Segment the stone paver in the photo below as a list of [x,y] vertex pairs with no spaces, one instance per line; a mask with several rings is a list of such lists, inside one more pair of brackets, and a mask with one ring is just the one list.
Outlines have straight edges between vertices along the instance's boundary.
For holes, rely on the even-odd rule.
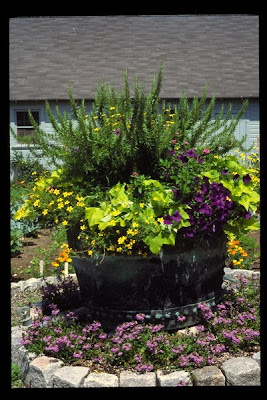
[[230,359],[223,363],[222,367],[222,371],[226,378],[226,386],[260,386],[260,368],[258,362],[254,360],[250,357],[238,357]]
[[101,387],[118,387],[119,385],[117,376],[113,374],[103,373],[90,373],[85,379],[83,385],[84,388]]
[[53,375],[53,387],[60,388],[78,387],[82,387],[85,378],[89,373],[89,369],[85,367],[79,366],[65,366],[63,367],[58,369]]
[[157,382],[158,386],[165,387],[176,387],[181,383],[186,385],[187,386],[193,386],[192,381],[190,375],[190,373],[185,371],[176,371],[168,373],[164,373],[160,370],[161,371],[157,371]]
[[215,366],[208,366],[198,369],[192,371],[192,375],[194,386],[225,386],[225,378],[223,374],[220,369]]
[[22,326],[15,326],[11,328],[11,357],[12,363],[17,363],[18,359],[18,352],[19,348],[23,345],[21,344],[22,338],[22,332],[26,330],[21,327]]
[[53,385],[53,375],[56,371],[56,370],[64,365],[64,363],[55,358],[45,356],[41,356],[36,358],[30,363],[29,370],[27,377],[29,383],[31,387],[36,388],[51,388]]
[[124,371],[120,373],[119,382],[120,387],[145,387],[156,386],[156,376],[155,372],[148,372],[143,374],[139,374],[134,372],[128,371]]
[[261,365],[261,352],[260,351],[256,353],[252,356],[253,359],[258,362],[259,366]]

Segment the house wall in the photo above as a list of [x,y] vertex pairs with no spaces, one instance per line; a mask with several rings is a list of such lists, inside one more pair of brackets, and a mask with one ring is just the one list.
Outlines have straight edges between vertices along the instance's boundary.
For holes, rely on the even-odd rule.
[[[257,138],[259,134],[259,103],[258,99],[251,99],[244,115],[237,127],[235,133],[236,137],[239,139],[245,134],[249,135],[245,144],[246,148],[252,145],[257,145]],[[26,111],[29,109],[32,111],[39,111],[40,119],[40,128],[47,132],[52,132],[52,127],[45,110],[45,106],[44,102],[12,102],[10,105],[10,125],[16,132],[16,111]],[[15,150],[23,152],[24,158],[31,154],[30,153],[26,145],[19,143],[10,133],[10,155],[11,161]],[[65,111],[68,113],[72,112],[69,103],[70,102],[52,102],[51,100],[50,104],[52,112],[55,113],[56,106],[58,106],[61,112]],[[227,106],[230,100],[223,99],[221,100],[217,99],[214,111],[214,116],[218,115],[221,105],[225,104],[225,111],[227,111]],[[242,100],[236,99],[231,99],[232,107],[232,114],[236,115],[240,109],[242,104]],[[90,112],[92,103],[91,101],[86,101],[86,110]],[[49,165],[46,164],[44,160],[41,160],[45,167],[49,169]],[[14,171],[11,167],[11,179],[13,179]],[[175,101],[171,101],[173,104]]]

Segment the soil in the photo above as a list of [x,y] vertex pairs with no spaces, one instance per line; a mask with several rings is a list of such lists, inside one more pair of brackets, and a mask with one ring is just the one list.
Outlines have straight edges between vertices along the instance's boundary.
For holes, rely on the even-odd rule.
[[[25,237],[23,240],[23,245],[19,252],[15,256],[11,258],[11,281],[15,282],[28,279],[32,277],[29,268],[34,257],[38,257],[38,249],[49,249],[52,243],[51,234],[51,229],[41,229],[36,237]],[[49,268],[49,266],[46,267],[46,272],[49,272],[50,269],[53,276],[53,267]]]
[[[38,252],[35,250],[42,249],[49,249],[52,243],[51,236],[51,229],[41,229],[37,237],[24,238],[23,246],[18,254],[11,258],[11,280],[14,282],[21,280],[25,280],[31,278],[31,273],[29,267],[33,258],[38,256]],[[255,238],[260,245],[260,230],[256,231],[249,232],[249,236]],[[258,270],[260,267],[260,259],[253,262],[252,269]],[[54,271],[53,267],[46,266],[46,276],[51,269],[51,275],[53,275]]]

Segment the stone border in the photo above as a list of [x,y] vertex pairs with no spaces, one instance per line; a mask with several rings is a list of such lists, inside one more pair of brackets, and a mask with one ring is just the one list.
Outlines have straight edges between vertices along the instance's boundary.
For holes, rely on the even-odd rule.
[[255,353],[252,357],[239,357],[231,358],[224,362],[220,369],[215,366],[206,366],[202,368],[197,368],[190,373],[186,371],[174,371],[166,374],[159,370],[142,374],[129,371],[122,371],[117,374],[90,372],[89,368],[80,366],[67,366],[62,361],[55,358],[42,355],[37,355],[28,351],[24,346],[21,346],[22,332],[26,329],[19,326],[12,327],[11,341],[12,347],[12,362],[19,365],[22,375],[22,379],[26,387],[33,388],[87,388],[110,387],[166,387],[189,386],[260,386],[260,377],[261,373],[260,362],[260,352]]
[[[22,375],[22,379],[26,387],[35,388],[85,388],[108,387],[166,387],[189,386],[260,386],[261,369],[260,360],[260,351],[256,353],[251,357],[237,357],[231,358],[224,362],[220,368],[213,366],[206,366],[202,368],[197,368],[190,373],[186,371],[175,371],[166,374],[159,370],[142,374],[129,371],[123,371],[117,374],[90,372],[89,368],[78,366],[68,366],[58,359],[41,355],[37,355],[28,351],[25,347],[21,345],[22,335],[26,328],[19,326],[13,326],[11,336],[11,350],[12,362],[18,364],[21,370]],[[16,283],[11,283],[11,295],[26,290],[34,290],[44,285],[46,282],[53,283],[57,283],[57,277],[38,278],[34,278]],[[260,275],[260,271],[246,270],[233,270],[229,268],[225,268],[226,278],[235,279],[242,275],[247,276]],[[76,274],[71,274],[70,277],[76,278]]]

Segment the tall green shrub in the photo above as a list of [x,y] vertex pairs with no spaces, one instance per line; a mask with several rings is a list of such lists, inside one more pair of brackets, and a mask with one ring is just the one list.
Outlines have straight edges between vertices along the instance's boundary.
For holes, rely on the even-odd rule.
[[241,149],[246,138],[239,141],[234,137],[234,131],[247,105],[245,101],[236,118],[231,117],[231,106],[223,119],[223,106],[217,118],[213,119],[213,112],[215,104],[215,97],[211,98],[207,105],[207,90],[205,89],[201,98],[194,98],[191,105],[185,94],[171,112],[166,110],[165,102],[161,102],[160,95],[162,80],[162,65],[157,74],[154,78],[150,91],[146,94],[143,86],[135,78],[134,93],[131,97],[127,69],[125,73],[124,89],[116,95],[114,88],[102,82],[97,91],[91,112],[87,114],[84,100],[78,101],[74,97],[70,86],[68,90],[71,109],[71,113],[61,112],[57,106],[55,115],[53,115],[50,104],[46,101],[46,111],[53,128],[53,132],[46,132],[38,126],[29,111],[30,120],[35,129],[35,134],[25,139],[27,143],[37,145],[29,148],[38,158],[45,157],[51,165],[56,167],[63,166],[67,180],[77,178],[82,186],[92,188],[98,185],[105,187],[113,185],[120,181],[127,182],[133,171],[150,176],[155,179],[160,177],[160,160],[168,158],[170,142],[174,137],[180,143],[187,141],[194,149],[206,147],[215,153],[223,154],[236,147]]

